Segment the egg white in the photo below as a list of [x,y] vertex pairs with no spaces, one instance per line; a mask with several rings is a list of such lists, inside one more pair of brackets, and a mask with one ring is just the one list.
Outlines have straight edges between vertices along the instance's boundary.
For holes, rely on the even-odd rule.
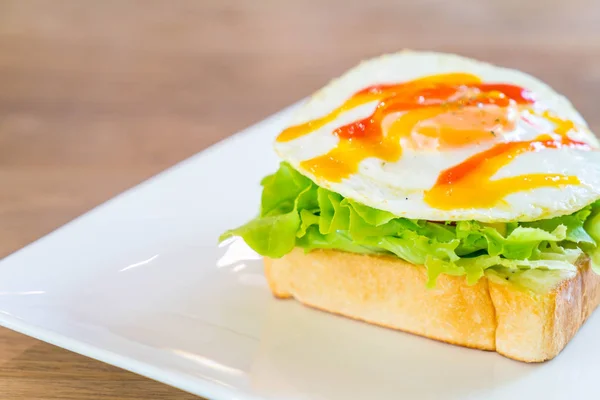
[[[425,192],[433,186],[441,172],[492,146],[490,142],[472,145],[452,150],[416,151],[405,148],[398,162],[386,163],[376,158],[369,158],[360,163],[358,172],[339,182],[332,182],[314,175],[300,166],[302,161],[324,154],[335,147],[339,139],[332,133],[334,129],[370,115],[378,103],[372,102],[342,113],[337,119],[307,135],[288,142],[275,142],[275,149],[279,156],[318,185],[365,204],[407,218],[441,221],[474,220],[485,222],[528,221],[568,214],[582,208],[600,198],[600,152],[563,148],[524,153],[498,171],[492,179],[535,173],[559,173],[577,176],[582,184],[515,192],[507,196],[498,204],[489,208],[467,208],[444,210],[431,207],[423,199]],[[456,72],[473,73],[486,82],[515,84],[533,91],[540,105],[562,118],[571,120],[578,125],[578,132],[569,135],[574,139],[587,143],[595,149],[600,145],[583,118],[566,98],[538,79],[520,71],[501,67],[457,55],[442,53],[404,51],[365,61],[331,82],[312,97],[293,118],[289,125],[296,125],[326,115],[358,91],[370,85],[398,83],[429,75]],[[519,119],[515,130],[509,133],[511,140],[529,140],[544,132]],[[543,119],[538,119],[541,125],[550,123]],[[528,115],[527,119],[534,120],[539,117]]]

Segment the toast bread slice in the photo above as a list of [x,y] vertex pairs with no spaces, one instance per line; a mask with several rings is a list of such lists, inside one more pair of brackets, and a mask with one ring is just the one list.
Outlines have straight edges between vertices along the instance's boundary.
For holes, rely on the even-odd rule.
[[331,250],[317,250],[306,253],[298,247],[280,259],[264,258],[265,272],[272,293],[279,298],[293,298],[309,306],[355,319],[461,346],[497,352],[512,359],[528,362],[541,362],[554,358],[566,346],[600,302],[600,276],[592,271],[588,257],[581,257],[577,262],[577,270],[533,288],[513,281],[509,275],[505,277],[489,273],[472,286],[467,285],[465,278],[441,274],[434,289],[426,288],[427,276],[425,267],[412,264],[392,256],[363,255]]

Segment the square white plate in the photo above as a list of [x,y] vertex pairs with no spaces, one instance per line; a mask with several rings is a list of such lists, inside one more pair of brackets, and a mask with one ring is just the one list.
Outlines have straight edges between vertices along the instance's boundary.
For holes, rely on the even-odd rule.
[[261,260],[239,240],[218,248],[217,235],[253,217],[258,209],[261,177],[275,170],[278,162],[272,150],[272,140],[289,119],[292,107],[209,149],[108,202],[0,262],[0,325],[211,399],[434,399],[599,398],[596,381],[600,367],[600,316],[594,315],[557,359],[541,365],[525,365],[488,352],[465,349],[315,311],[293,302],[273,299],[263,276]]

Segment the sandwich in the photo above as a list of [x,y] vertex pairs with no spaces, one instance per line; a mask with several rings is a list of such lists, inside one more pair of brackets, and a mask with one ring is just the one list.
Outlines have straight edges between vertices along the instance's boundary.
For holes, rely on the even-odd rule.
[[261,181],[262,191],[259,215],[243,225],[222,234],[220,241],[238,235],[264,259],[265,274],[275,298],[293,298],[308,306],[374,324],[465,347],[498,352],[506,357],[526,362],[543,362],[558,355],[600,303],[600,157],[598,140],[570,101],[545,83],[523,72],[452,54],[429,52],[404,51],[363,61],[312,95],[293,117],[288,126],[274,138],[274,150],[281,159],[278,169]]

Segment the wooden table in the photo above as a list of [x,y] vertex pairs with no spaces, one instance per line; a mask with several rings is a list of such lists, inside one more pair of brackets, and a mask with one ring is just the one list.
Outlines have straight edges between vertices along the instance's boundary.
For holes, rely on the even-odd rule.
[[[600,131],[600,2],[593,0],[422,1],[416,2],[323,0],[204,0],[192,1],[0,0],[0,249],[0,257],[5,256],[127,188],[310,93],[363,58],[408,47],[456,52],[523,69],[544,79],[569,96],[595,129]],[[190,395],[121,370],[54,347],[7,330],[0,330],[0,399],[193,399]]]

